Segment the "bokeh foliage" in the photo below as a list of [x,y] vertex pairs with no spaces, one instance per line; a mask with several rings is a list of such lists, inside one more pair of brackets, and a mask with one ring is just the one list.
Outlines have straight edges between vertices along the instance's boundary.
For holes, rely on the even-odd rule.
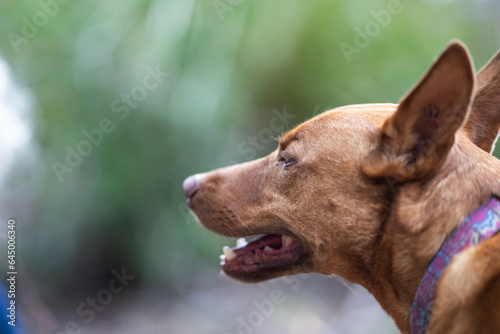
[[[192,276],[208,271],[215,276],[220,247],[226,240],[208,233],[186,218],[181,183],[186,176],[252,158],[238,151],[239,145],[269,126],[274,110],[285,110],[295,116],[290,128],[324,110],[346,104],[377,102],[396,102],[417,81],[432,61],[452,38],[459,38],[468,45],[479,69],[500,47],[499,5],[493,1],[401,1],[403,10],[348,62],[339,46],[343,42],[353,44],[356,27],[362,28],[374,19],[370,11],[388,8],[386,1],[316,1],[286,0],[218,1],[198,0],[72,1],[60,6],[59,10],[37,34],[15,52],[8,38],[8,33],[22,34],[23,17],[30,18],[42,8],[37,1],[3,0],[0,4],[0,52],[13,69],[16,84],[29,88],[35,100],[33,117],[38,163],[15,169],[5,191],[29,184],[24,200],[11,207],[22,222],[22,261],[44,296],[56,299],[72,293],[75,286],[87,287],[107,278],[111,268],[125,265],[146,284],[155,284],[181,291],[188,286]],[[55,161],[64,162],[67,146],[74,148],[84,138],[82,131],[95,129],[103,118],[110,118],[117,127],[60,183],[51,165]],[[170,75],[121,121],[111,107],[113,101],[142,83],[149,67],[157,67]],[[274,149],[276,142],[268,140],[256,152],[260,157]],[[227,10],[221,12],[220,2]]]

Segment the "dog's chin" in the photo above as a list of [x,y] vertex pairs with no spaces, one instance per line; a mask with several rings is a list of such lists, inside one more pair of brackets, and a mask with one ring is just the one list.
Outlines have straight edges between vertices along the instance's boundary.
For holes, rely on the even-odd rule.
[[304,264],[307,263],[307,256],[303,255],[295,264],[288,266],[279,267],[271,268],[264,268],[248,272],[225,270],[221,264],[222,272],[228,277],[235,280],[239,281],[243,283],[258,283],[285,276],[289,276],[294,275],[312,272],[313,271]]
[[307,260],[308,257],[305,252],[302,243],[298,240],[292,237],[279,234],[265,234],[249,242],[242,238],[238,239],[236,248],[223,247],[224,254],[220,257],[221,261],[220,265],[223,272],[228,276],[239,281],[251,283],[263,281],[287,275],[291,275],[305,272]]

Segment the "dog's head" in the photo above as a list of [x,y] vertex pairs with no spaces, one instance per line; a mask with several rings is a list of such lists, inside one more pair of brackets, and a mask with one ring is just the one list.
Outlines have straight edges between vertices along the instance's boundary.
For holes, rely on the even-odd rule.
[[192,176],[184,181],[184,189],[190,208],[205,227],[221,235],[240,238],[264,234],[253,241],[239,240],[237,248],[225,248],[221,264],[222,270],[231,277],[248,282],[264,280],[285,275],[309,272],[341,275],[354,282],[364,281],[369,264],[373,259],[401,184],[423,182],[441,173],[458,137],[465,137],[461,128],[467,119],[474,93],[475,77],[468,53],[462,44],[455,42],[448,47],[418,84],[398,104],[378,104],[347,106],[326,112],[300,125],[281,137],[277,150],[261,159]]

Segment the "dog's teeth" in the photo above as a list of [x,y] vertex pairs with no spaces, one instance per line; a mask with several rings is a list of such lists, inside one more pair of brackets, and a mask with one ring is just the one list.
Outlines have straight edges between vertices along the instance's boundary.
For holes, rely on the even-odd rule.
[[237,256],[231,248],[227,246],[224,246],[223,249],[224,254],[227,260],[231,260],[235,258]]
[[283,234],[282,239],[282,243],[284,246],[289,245],[293,242],[294,238],[288,236],[284,236]]
[[246,242],[245,238],[239,238],[238,240],[237,238],[236,245],[238,247],[243,247],[247,245],[247,240]]
[[264,251],[272,251],[272,248],[268,246],[265,246]]

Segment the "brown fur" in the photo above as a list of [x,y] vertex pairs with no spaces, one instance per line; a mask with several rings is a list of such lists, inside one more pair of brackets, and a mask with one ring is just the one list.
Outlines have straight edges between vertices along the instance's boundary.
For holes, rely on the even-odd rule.
[[[239,279],[250,282],[260,281],[280,276],[308,272],[339,275],[368,289],[397,324],[402,333],[410,333],[410,315],[412,302],[421,279],[429,263],[451,231],[459,225],[467,215],[494,194],[500,194],[500,162],[485,151],[499,125],[485,126],[482,117],[486,114],[488,119],[500,119],[500,109],[484,109],[490,101],[476,102],[466,129],[461,126],[467,122],[474,93],[474,76],[468,53],[461,43],[453,42],[432,67],[429,72],[399,104],[376,104],[347,106],[324,113],[300,125],[282,137],[278,149],[265,158],[197,175],[197,191],[189,205],[205,227],[219,234],[237,237],[266,233],[290,235],[301,241],[305,252],[296,265],[285,270],[265,270],[255,275]],[[438,301],[427,333],[499,333],[500,263],[500,237],[496,237],[457,256],[446,270],[438,288]],[[484,81],[486,76],[480,74],[479,92],[486,92],[480,87],[489,87],[490,93],[481,96],[484,100],[495,99],[500,89]],[[283,167],[282,159],[296,159],[290,167]],[[493,76],[487,66],[491,79],[497,81],[500,67]]]
[[473,111],[464,129],[467,132],[473,143],[488,152],[492,152],[496,138],[498,137],[500,126],[500,53],[499,51],[479,72],[477,76],[477,90],[472,109]]

